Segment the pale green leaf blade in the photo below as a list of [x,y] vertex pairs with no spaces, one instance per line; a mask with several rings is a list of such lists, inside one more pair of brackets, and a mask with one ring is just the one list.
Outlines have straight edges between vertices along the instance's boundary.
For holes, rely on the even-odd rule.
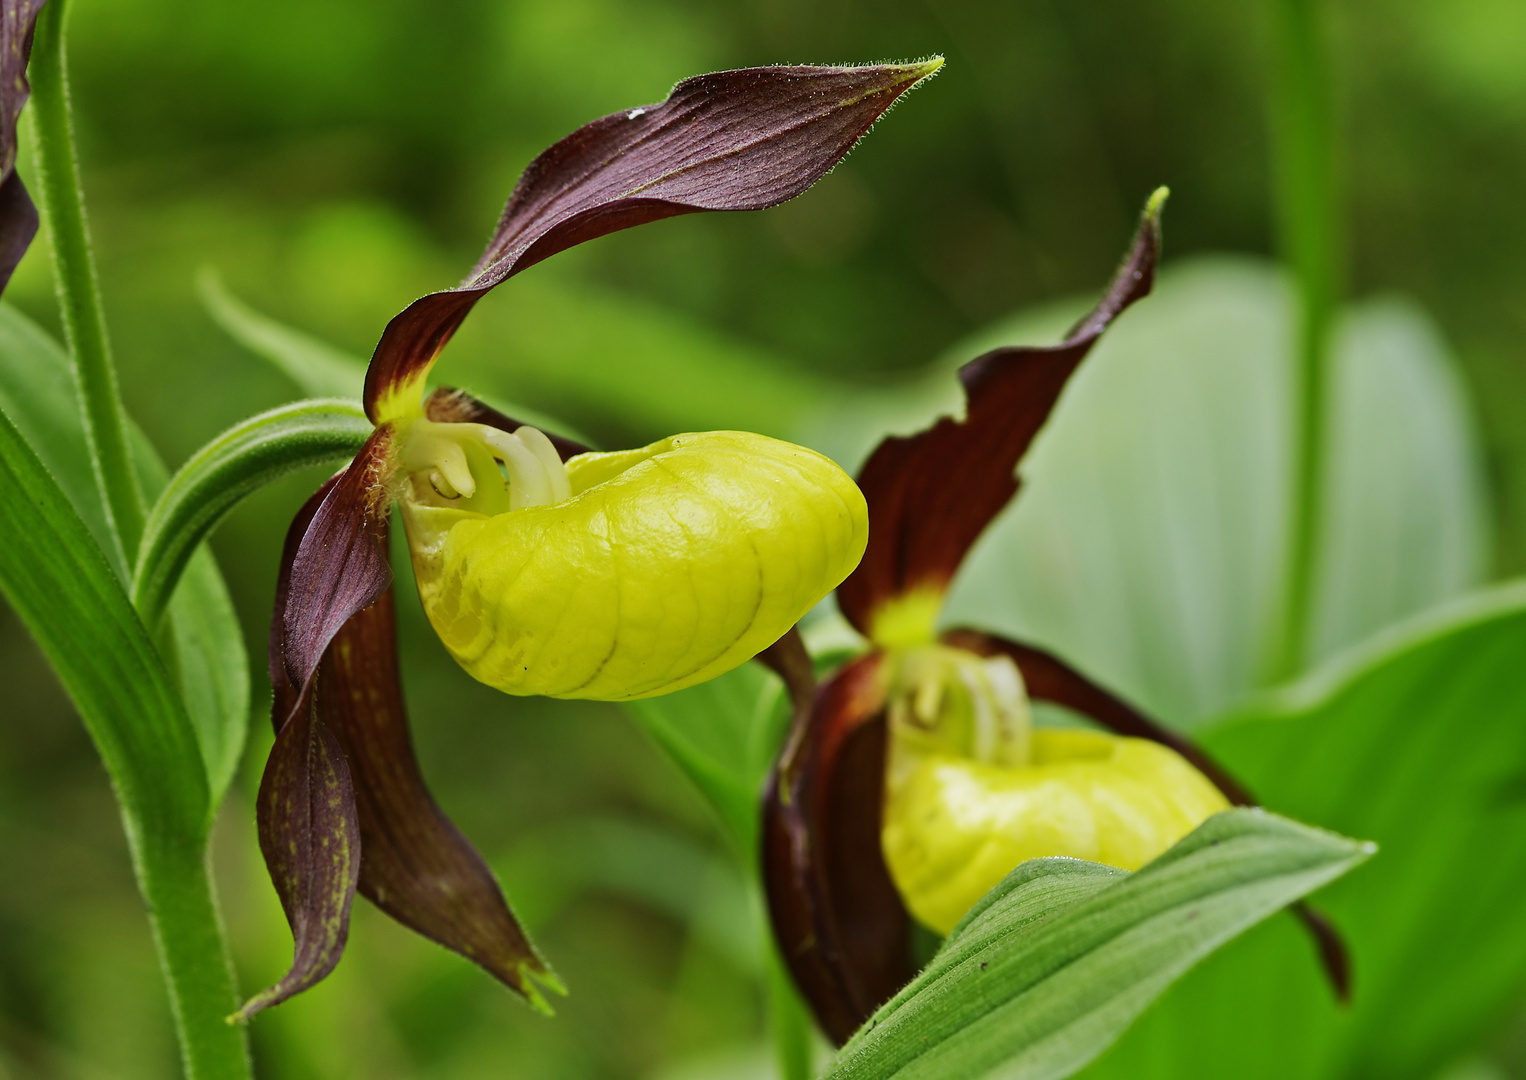
[[197,733],[214,807],[220,803],[236,772],[247,734],[251,695],[248,658],[241,628],[229,592],[209,548],[204,543],[193,552],[168,608],[168,622],[173,644],[175,672],[181,695]]
[[967,917],[924,971],[866,1024],[843,1049],[829,1079],[864,1080],[1001,1077],[1005,1080],[1047,1080],[1071,1075],[1102,1051],[1163,990],[1209,952],[1282,907],[1350,870],[1371,854],[1371,846],[1255,810],[1237,809],[1215,816],[1150,865],[1133,875],[1072,860],[1037,860],[1022,865]]
[[1088,1076],[1139,1079],[1222,1074],[1252,1080],[1362,1076],[1424,1080],[1495,1028],[1526,990],[1526,911],[1520,902],[1526,851],[1526,690],[1521,660],[1526,654],[1526,587],[1503,587],[1391,632],[1282,695],[1250,709],[1204,735],[1209,751],[1246,781],[1270,808],[1323,826],[1375,839],[1383,851],[1367,870],[1331,887],[1318,901],[1345,933],[1353,952],[1353,1001],[1349,1011],[1336,1008],[1321,980],[1312,951],[1291,924],[1265,926],[1218,955],[1172,990]]
[[625,707],[639,727],[678,765],[712,805],[731,840],[750,856],[758,831],[759,809],[765,780],[781,741],[788,719],[780,681],[760,665],[751,662],[706,683],[667,695],[626,703]]
[[1327,430],[1330,460],[1324,495],[1322,542],[1309,636],[1310,654],[1325,659],[1392,623],[1463,592],[1483,580],[1488,565],[1490,525],[1477,446],[1462,381],[1432,323],[1415,305],[1389,299],[1369,302],[1349,310],[1339,331],[1331,394],[1336,407]]

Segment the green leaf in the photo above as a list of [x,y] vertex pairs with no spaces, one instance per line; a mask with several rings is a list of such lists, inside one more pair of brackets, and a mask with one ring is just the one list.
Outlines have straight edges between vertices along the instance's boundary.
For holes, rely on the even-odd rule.
[[1287,904],[1348,871],[1370,855],[1373,847],[1255,810],[1237,809],[1216,815],[1136,875],[1077,860],[1043,859],[1022,864],[969,912],[922,974],[875,1014],[844,1048],[828,1077],[843,1080],[1000,1077],[1009,1080],[1067,1077],[1098,1054],[1161,992],[1210,951]]
[[[222,798],[243,744],[249,711],[249,673],[242,632],[223,581],[210,554],[200,554],[171,603],[167,638],[162,640],[201,745],[213,806]],[[67,355],[49,335],[12,307],[0,303],[0,409],[17,419],[17,426],[109,559],[119,580],[127,579],[126,568],[121,567],[94,477]],[[142,489],[153,496],[164,486],[166,471],[145,437],[133,428],[134,463]]]
[[[1290,298],[1278,272],[1265,263],[1220,258],[1174,264],[1165,270],[1154,294],[1122,317],[1078,372],[1021,471],[1026,483],[1016,500],[979,541],[954,585],[943,621],[986,628],[1051,648],[1155,715],[1183,726],[1200,724],[1266,681],[1278,638],[1286,559],[1294,322]],[[1480,582],[1486,568],[1489,531],[1474,429],[1452,364],[1429,321],[1413,308],[1386,300],[1354,308],[1344,320],[1333,361],[1327,509],[1319,554],[1320,594],[1309,636],[1317,660]],[[887,430],[912,431],[959,400],[951,369],[991,345],[1052,339],[1074,313],[1063,307],[1023,314],[954,349],[935,371],[903,391],[842,403],[807,431],[808,443],[854,462]]]
[[626,703],[625,708],[640,728],[664,750],[705,796],[719,816],[728,835],[751,867],[759,825],[759,809],[763,786],[789,721],[781,682],[760,665],[749,663],[713,680],[672,694]]
[[250,680],[248,658],[240,624],[226,585],[209,548],[203,544],[194,550],[168,608],[168,629],[173,650],[173,665],[182,700],[196,730],[213,806],[219,805],[234,777],[246,739],[250,707]]
[[1328,889],[1319,903],[1346,935],[1352,950],[1354,993],[1349,1011],[1336,1008],[1291,920],[1276,920],[1212,959],[1175,989],[1088,1076],[1142,1078],[1218,1075],[1242,1078],[1428,1077],[1495,1028],[1526,989],[1526,910],[1521,903],[1522,868],[1526,863],[1526,695],[1521,659],[1526,653],[1526,585],[1503,587],[1396,631],[1275,698],[1245,710],[1203,736],[1208,748],[1276,811],[1377,841],[1383,852],[1369,869]]
[[150,830],[158,837],[202,837],[208,822],[208,792],[195,733],[164,666],[99,545],[6,413],[0,413],[0,533],[9,538],[0,548],[0,589],[51,662],[92,736],[132,824],[130,841],[142,842],[135,830]]
[[240,422],[196,452],[164,487],[146,523],[132,590],[135,603],[150,623],[174,588],[189,557],[213,527],[244,498],[286,473],[302,467],[346,460],[358,453],[373,429],[357,402],[338,400],[317,400],[286,405]]
[[305,396],[316,398],[345,398],[357,401],[361,398],[366,366],[364,361],[311,336],[273,320],[249,307],[227,290],[217,272],[206,266],[197,278],[198,293],[207,312],[228,335],[251,352],[270,363],[294,382]]

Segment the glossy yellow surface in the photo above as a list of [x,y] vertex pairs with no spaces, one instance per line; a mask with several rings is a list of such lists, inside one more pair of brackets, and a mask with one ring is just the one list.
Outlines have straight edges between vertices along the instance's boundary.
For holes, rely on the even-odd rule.
[[1212,814],[1228,808],[1227,802],[1212,784],[1174,751],[1152,742],[1080,730],[1034,728],[1030,764],[1020,767],[993,765],[947,754],[920,755],[897,770],[887,793],[882,841],[891,875],[910,911],[927,926],[947,935],[971,906],[1021,862],[1043,856],[1069,856],[1133,870],[1155,858]]
[[674,436],[638,450],[580,455],[566,463],[572,498],[557,503],[514,510],[486,504],[494,467],[486,455],[467,449],[478,488],[471,510],[449,505],[414,475],[401,500],[420,594],[431,622],[450,652],[474,678],[509,693],[619,700],[655,695],[704,681],[737,666],[771,644],[852,571],[864,553],[868,510],[855,483],[830,460],[808,449],[750,433],[712,432]]

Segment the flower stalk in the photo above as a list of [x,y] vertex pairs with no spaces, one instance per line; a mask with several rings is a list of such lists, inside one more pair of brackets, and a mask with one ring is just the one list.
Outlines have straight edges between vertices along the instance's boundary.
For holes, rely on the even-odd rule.
[[65,22],[68,12],[68,0],[52,0],[41,11],[37,19],[31,64],[33,125],[42,219],[48,224],[62,321],[83,407],[86,433],[109,521],[124,564],[131,567],[143,529],[144,509],[128,443],[126,418],[119,391],[90,243],[72,129],[65,52]]

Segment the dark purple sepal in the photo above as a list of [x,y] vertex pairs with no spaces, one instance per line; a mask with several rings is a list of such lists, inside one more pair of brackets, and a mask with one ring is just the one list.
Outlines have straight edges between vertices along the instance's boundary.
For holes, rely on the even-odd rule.
[[257,803],[260,848],[293,934],[294,954],[291,969],[277,984],[251,998],[232,1018],[242,1022],[308,988],[327,976],[339,961],[347,940],[350,912],[361,864],[361,834],[351,773],[340,743],[312,708],[311,687],[277,737],[263,773]]
[[859,631],[869,636],[877,612],[885,602],[920,589],[944,591],[974,541],[1019,490],[1016,468],[1053,409],[1068,380],[1115,316],[1151,290],[1161,242],[1160,213],[1163,196],[1158,193],[1148,204],[1130,250],[1101,301],[1059,344],[1051,347],[1011,347],[995,349],[966,364],[959,373],[967,401],[966,418],[944,417],[916,436],[886,438],[868,459],[857,480],[869,506],[869,543],[858,569],[836,590],[841,611]]
[[[462,390],[440,386],[426,400],[424,409],[426,418],[434,422],[479,423],[511,433],[525,424],[489,406]],[[564,462],[575,456],[589,451],[590,447],[545,429],[546,435]]]
[[349,466],[327,482],[304,504],[289,528],[283,550],[267,651],[273,690],[272,720],[277,736],[263,774],[256,808],[262,854],[294,935],[293,967],[279,983],[251,999],[235,1016],[241,1021],[315,984],[331,971],[343,952],[361,860],[361,832],[351,771],[343,747],[323,718],[317,681],[319,664],[331,641],[351,616],[376,600],[391,582],[386,546],[387,517],[386,473],[390,463],[391,431],[386,427],[375,432]]
[[[1030,698],[1059,705],[1090,718],[1116,734],[1154,741],[1173,749],[1213,783],[1231,804],[1242,806],[1260,805],[1245,787],[1192,740],[1154,720],[1100,686],[1053,654],[1000,636],[967,629],[956,629],[942,635],[943,643],[987,657],[1004,654],[1018,667]],[[1340,932],[1323,914],[1302,900],[1291,908],[1313,937],[1321,964],[1338,1000],[1349,1001],[1351,986],[1350,954]]]
[[[271,643],[273,683],[302,689],[311,681],[326,648],[349,618],[381,597],[392,581],[386,542],[389,500],[387,484],[392,455],[392,429],[385,425],[375,431],[339,479],[333,481],[307,521],[288,563],[283,564]],[[283,669],[278,675],[274,667],[277,660]]]
[[763,815],[763,874],[772,923],[783,956],[824,1032],[839,1045],[912,977],[911,920],[890,877],[881,848],[883,790],[887,747],[886,702],[881,652],[851,662],[818,688],[806,709],[799,711],[787,745],[767,787]]
[[26,71],[31,52],[36,19],[46,0],[0,0],[0,294],[35,237],[39,224],[38,212],[15,168],[19,116],[30,94]]
[[912,64],[853,67],[763,67],[708,74],[680,81],[662,103],[618,112],[587,124],[543,152],[525,170],[481,259],[461,287],[420,298],[389,323],[370,363],[364,397],[368,415],[379,421],[378,403],[395,391],[419,381],[480,296],[515,273],[566,248],[635,225],[698,211],[762,209],[801,194],[841,159],[900,95],[933,72],[941,61]]
[[483,859],[434,802],[420,772],[409,731],[397,663],[393,594],[389,588],[376,602],[349,619],[329,647],[321,665],[317,685],[317,713],[342,746],[353,778],[360,833],[359,891],[400,923],[477,963],[544,1012],[551,1012],[531,976],[559,992],[565,992],[549,967],[536,952],[507,906],[498,882]]

